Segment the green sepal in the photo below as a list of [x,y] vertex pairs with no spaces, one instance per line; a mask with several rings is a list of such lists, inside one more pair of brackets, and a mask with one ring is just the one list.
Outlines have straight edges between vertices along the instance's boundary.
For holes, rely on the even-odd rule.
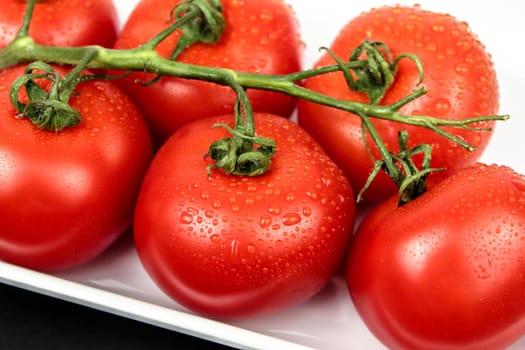
[[351,69],[347,69],[344,61],[340,58],[331,50],[327,48],[322,48],[329,54],[339,67],[350,90],[367,94],[372,105],[378,105],[394,82],[398,64],[401,59],[407,58],[415,62],[419,72],[419,80],[418,85],[423,81],[423,70],[422,65],[418,57],[410,54],[401,54],[394,60],[388,47],[383,42],[365,40],[362,44],[352,51],[349,58],[349,62],[354,62],[361,61],[366,63],[365,65],[356,67]]
[[[73,89],[68,80],[64,80],[55,72],[53,68],[46,63],[38,61],[27,66],[25,74],[14,81],[10,89],[10,98],[18,113],[18,117],[25,117],[31,120],[34,125],[41,129],[54,132],[60,131],[66,128],[78,125],[81,120],[80,113],[68,104]],[[41,79],[49,80],[51,84],[49,91],[43,88],[34,80]],[[26,103],[20,101],[19,96],[22,87],[26,91],[28,102]],[[42,71],[38,73],[33,73],[36,71]]]
[[224,173],[243,176],[257,176],[265,173],[271,168],[271,159],[275,153],[277,145],[274,140],[268,138],[257,136],[249,136],[244,134],[240,131],[232,128],[226,124],[215,124],[213,128],[220,127],[224,128],[233,136],[223,138],[212,143],[209,148],[208,152],[205,156],[210,158],[216,163],[208,167],[208,175],[211,176],[211,169],[221,169]]

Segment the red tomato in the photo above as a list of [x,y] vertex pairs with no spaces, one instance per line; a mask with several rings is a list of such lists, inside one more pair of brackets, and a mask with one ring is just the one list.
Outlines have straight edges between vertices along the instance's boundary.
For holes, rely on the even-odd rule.
[[317,143],[293,122],[275,115],[255,114],[258,134],[274,139],[278,145],[270,171],[263,175],[254,177],[229,176],[215,169],[209,179],[206,168],[210,161],[203,157],[212,142],[226,136],[225,129],[210,127],[220,121],[226,122],[232,117],[208,118],[192,123],[176,132],[161,148],[148,171],[138,201],[134,224],[136,244],[140,258],[149,274],[166,293],[185,306],[198,312],[216,317],[237,318],[272,312],[304,301],[318,291],[325,285],[340,263],[352,231],[355,215],[355,206],[351,186],[341,172],[325,154]]
[[[234,0],[222,0],[226,28],[219,43],[213,45],[205,44],[196,44],[188,48],[178,57],[177,61],[207,66],[230,68],[237,71],[254,72],[265,74],[284,74],[300,70],[301,45],[296,18],[292,10],[281,0],[240,1]],[[236,97],[231,88],[218,86],[212,83],[169,77],[165,77],[152,86],[146,87],[136,83],[137,79],[145,82],[150,80],[155,76],[148,74],[136,73],[120,81],[122,87],[137,101],[151,128],[155,139],[160,143],[176,130],[187,123],[213,115],[230,113],[233,109]],[[133,11],[118,38],[115,48],[133,48],[142,44],[166,27],[170,10],[178,4],[178,0],[142,0]],[[255,111],[269,112],[288,117],[295,107],[295,100],[283,94],[251,89],[248,93]],[[168,57],[178,41],[181,32],[176,32],[156,49],[162,57]]]
[[460,350],[504,349],[525,335],[525,177],[504,166],[478,164],[459,172],[434,187],[417,199],[401,207],[396,207],[396,198],[389,200],[370,213],[361,224],[351,245],[347,266],[347,279],[349,291],[359,313],[371,331],[390,349]]
[[[399,112],[409,115],[427,115],[449,120],[465,119],[470,117],[497,114],[499,106],[498,85],[491,60],[484,48],[464,22],[460,22],[451,16],[427,11],[419,7],[385,6],[362,14],[345,25],[330,48],[341,58],[346,59],[355,48],[367,37],[372,41],[383,41],[390,49],[394,57],[402,53],[413,53],[421,59],[425,74],[424,85],[428,91],[426,95],[403,107]],[[298,101],[298,123],[317,139],[329,155],[347,173],[357,193],[363,186],[373,166],[362,139],[361,122],[358,117],[336,109],[303,101]],[[469,165],[479,158],[486,146],[492,133],[456,129],[452,132],[477,148],[475,152],[469,152],[431,131],[387,121],[375,120],[374,124],[390,151],[398,152],[397,134],[400,129],[409,130],[409,148],[422,143],[430,144],[433,149],[432,168],[447,167],[451,172]],[[349,90],[341,73],[333,73],[306,80],[305,87],[340,99],[368,102],[367,95]],[[399,66],[396,80],[380,104],[390,104],[410,94],[418,82],[419,74],[416,65],[408,59],[403,59]],[[382,172],[364,195],[364,199],[370,201],[381,201],[397,191],[397,186]],[[325,55],[316,63],[316,67],[334,64],[334,60],[329,55]],[[367,141],[376,159],[381,158],[369,137]],[[429,179],[446,176],[445,172],[430,175]],[[493,126],[493,121],[481,125],[485,127]]]
[[[30,26],[29,34],[36,43],[57,46],[69,46],[96,45],[111,47],[116,40],[118,28],[118,16],[113,2],[109,0],[49,0],[45,1],[37,1]],[[12,41],[22,24],[22,19],[27,6],[27,1],[19,0],[0,0],[0,41],[0,48],[4,47]]]
[[[73,95],[69,104],[81,113],[82,120],[79,125],[56,133],[38,129],[26,118],[17,118],[18,113],[11,104],[8,94],[9,88],[14,79],[23,74],[24,66],[0,70],[0,259],[39,270],[56,270],[76,266],[94,257],[112,243],[131,224],[134,206],[143,175],[151,158],[152,146],[147,127],[135,105],[119,88],[107,82],[87,82],[77,87],[78,95]],[[62,74],[64,69],[55,68]]]

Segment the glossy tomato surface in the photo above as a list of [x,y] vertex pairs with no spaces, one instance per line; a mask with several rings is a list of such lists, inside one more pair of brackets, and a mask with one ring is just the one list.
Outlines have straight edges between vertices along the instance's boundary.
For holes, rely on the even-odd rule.
[[[90,82],[81,84],[77,89],[78,94],[70,98],[71,105],[81,113],[82,120],[79,125],[59,132],[51,132],[39,129],[33,125],[29,119],[17,117],[18,113],[10,102],[8,94],[10,84],[25,71],[23,65],[0,71],[0,259],[16,264],[40,270],[59,270],[79,265],[96,256],[107,247],[130,226],[137,194],[152,152],[152,146],[147,127],[135,105],[118,87],[107,82]],[[64,74],[64,69],[56,68]]]
[[398,209],[395,199],[386,202],[370,213],[361,224],[351,245],[347,268],[347,280],[350,293],[357,310],[370,330],[390,349],[426,349],[430,350],[469,349],[505,349],[525,335],[525,207],[525,177],[503,166],[477,164],[472,167],[461,171],[432,188],[426,194]]
[[[218,44],[196,44],[188,48],[178,57],[177,61],[207,66],[228,68],[238,71],[266,74],[283,74],[299,71],[302,48],[296,19],[292,10],[284,1],[267,0],[255,1],[222,0],[226,28]],[[155,75],[135,73],[123,80],[120,85],[136,100],[148,121],[155,139],[160,143],[176,130],[189,122],[215,115],[232,113],[235,100],[235,95],[231,88],[205,82],[166,77],[148,87],[136,83],[137,80],[146,82],[152,79]],[[132,12],[120,34],[115,48],[132,48],[144,43],[167,26],[170,12],[180,1],[174,0],[141,0]],[[255,111],[269,112],[288,117],[295,107],[295,100],[282,94],[251,89],[248,93]],[[162,57],[169,57],[176,44],[181,32],[175,32],[156,49]]]
[[[352,51],[366,39],[383,42],[388,46],[394,58],[403,53],[410,53],[418,56],[422,63],[424,71],[424,85],[428,93],[400,109],[401,113],[408,115],[426,115],[448,120],[464,119],[476,116],[494,115],[498,113],[499,103],[498,83],[490,56],[466,24],[449,15],[428,11],[418,6],[383,6],[364,12],[347,23],[340,31],[330,47],[339,58],[347,60]],[[361,121],[357,116],[332,108],[299,100],[298,123],[315,137],[331,157],[345,172],[350,179],[356,192],[363,187],[373,166],[362,136]],[[436,168],[445,167],[451,172],[471,164],[479,158],[489,141],[492,132],[483,132],[460,129],[447,129],[477,148],[473,153],[468,151],[430,130],[384,120],[374,120],[374,125],[388,148],[393,152],[398,152],[398,130],[409,130],[409,148],[419,144],[430,144],[433,150],[431,166]],[[333,73],[309,79],[305,83],[305,87],[339,99],[363,102],[369,102],[366,94],[350,91],[341,73]],[[410,59],[403,59],[399,64],[396,80],[380,104],[391,104],[410,94],[417,86],[420,75],[416,66]],[[364,195],[364,199],[377,202],[385,199],[398,190],[393,182],[382,172]],[[334,60],[326,53],[315,65],[316,67],[334,64]],[[381,158],[371,138],[367,137],[366,143],[376,160]],[[481,127],[493,127],[494,122],[475,125]],[[447,172],[439,172],[429,177],[444,177]]]
[[[55,46],[68,46],[99,45],[107,47],[111,47],[116,40],[119,22],[115,6],[111,0],[48,0],[44,1],[37,1],[30,24],[29,34],[36,43]],[[0,0],[0,48],[4,47],[12,41],[21,26],[24,13],[27,7],[27,1],[19,0]]]
[[188,125],[175,133],[161,148],[148,171],[138,200],[134,225],[136,246],[141,260],[151,277],[167,294],[186,307],[203,314],[220,318],[241,318],[274,312],[304,301],[316,293],[327,283],[342,260],[352,230],[355,217],[355,206],[351,186],[341,172],[326,155],[315,141],[294,123],[285,118],[268,114],[256,114],[256,128],[259,134],[273,139],[279,144],[270,171],[263,175],[254,177],[229,176],[215,169],[209,178],[205,169],[211,162],[203,157],[212,142],[227,135],[223,128],[210,128],[219,121],[232,122],[232,116],[205,119]]

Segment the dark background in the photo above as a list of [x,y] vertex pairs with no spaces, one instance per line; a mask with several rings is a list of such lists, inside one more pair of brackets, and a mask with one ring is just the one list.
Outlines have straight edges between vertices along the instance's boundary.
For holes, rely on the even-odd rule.
[[99,350],[110,349],[140,350],[145,349],[159,350],[168,349],[210,349],[227,350],[232,348],[143,323],[29,291],[0,283],[0,350],[28,350],[95,349]]

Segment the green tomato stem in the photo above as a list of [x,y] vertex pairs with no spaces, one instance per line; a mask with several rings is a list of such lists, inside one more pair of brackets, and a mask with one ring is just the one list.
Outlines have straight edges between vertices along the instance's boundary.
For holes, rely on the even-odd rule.
[[[329,51],[336,64],[283,75],[270,75],[240,72],[229,69],[202,66],[179,62],[174,60],[184,48],[196,42],[217,42],[225,24],[222,17],[220,1],[187,0],[174,10],[176,21],[166,29],[138,48],[128,49],[110,49],[99,46],[67,47],[56,47],[41,45],[34,42],[28,33],[31,16],[36,2],[29,1],[22,25],[13,42],[0,51],[0,69],[27,62],[40,61],[59,64],[76,65],[81,67],[129,72],[136,71],[152,73],[158,77],[168,76],[205,81],[231,87],[237,95],[236,124],[231,137],[220,141],[210,147],[209,155],[220,164],[227,164],[232,173],[259,174],[269,167],[269,159],[260,159],[272,156],[276,146],[271,140],[256,136],[251,105],[246,94],[246,89],[255,89],[279,92],[297,98],[349,112],[360,118],[364,129],[369,132],[381,155],[381,164],[377,163],[373,173],[383,168],[396,183],[401,184],[404,177],[403,171],[396,165],[400,158],[390,153],[370,120],[374,118],[428,129],[471,151],[475,148],[445,129],[450,127],[482,131],[487,129],[472,127],[475,123],[508,119],[509,115],[498,115],[477,117],[461,120],[445,120],[428,116],[406,115],[399,112],[401,108],[426,93],[425,88],[418,88],[409,95],[389,105],[378,105],[381,98],[393,81],[397,64],[401,58],[408,58],[415,62],[423,79],[422,65],[418,58],[409,54],[401,54],[392,63],[389,49],[382,43],[366,41],[353,52],[355,58],[346,63]],[[369,104],[337,99],[321,93],[304,88],[297,83],[305,79],[338,71],[343,73],[349,87],[355,86],[368,93],[371,100]],[[156,47],[177,29],[183,31],[179,43],[169,58],[163,58],[155,51]],[[244,164],[239,171],[229,158],[240,156],[238,149],[251,154],[248,159],[242,154]],[[363,50],[367,52],[368,60],[356,59]],[[380,49],[387,53],[387,57],[381,56]],[[254,144],[259,145],[259,149],[252,150]],[[358,77],[355,81],[350,70]],[[422,177],[416,174],[414,178]]]
[[358,115],[362,115],[425,128],[432,130],[467,149],[472,150],[465,142],[439,127],[469,128],[470,124],[486,121],[508,120],[509,115],[499,115],[476,117],[460,120],[447,120],[426,116],[405,115],[398,112],[399,108],[427,92],[422,87],[407,97],[391,105],[375,105],[337,99],[299,86],[297,82],[305,78],[338,71],[342,68],[336,65],[285,75],[267,75],[255,73],[236,72],[230,69],[202,66],[174,61],[163,58],[154,51],[147,48],[121,49],[117,50],[105,48],[99,46],[69,47],[54,47],[36,44],[28,37],[17,37],[14,41],[0,52],[0,70],[21,63],[39,60],[61,64],[76,65],[82,62],[89,51],[96,51],[96,55],[86,67],[90,68],[129,71],[140,71],[168,76],[174,76],[187,79],[201,80],[229,86],[234,82],[246,89],[250,88],[284,93],[291,96],[339,109]]

